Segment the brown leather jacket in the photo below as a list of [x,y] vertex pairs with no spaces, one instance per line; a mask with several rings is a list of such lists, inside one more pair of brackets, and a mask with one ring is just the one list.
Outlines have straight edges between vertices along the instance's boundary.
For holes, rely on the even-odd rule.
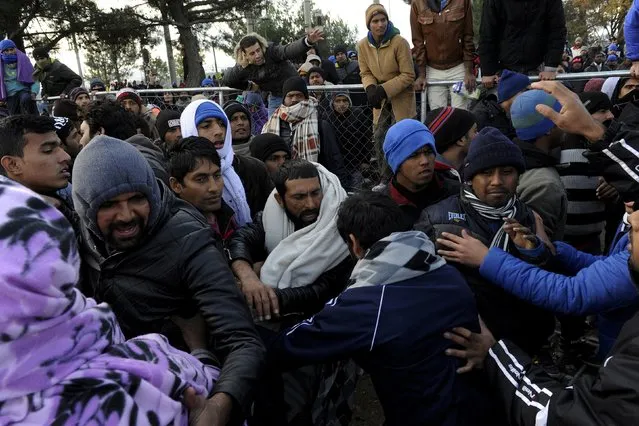
[[444,70],[452,68],[464,62],[468,70],[472,70],[473,53],[475,49],[473,41],[473,22],[471,0],[449,0],[445,8],[440,12],[435,12],[427,5],[432,2],[439,4],[439,0],[412,0],[410,20],[414,49],[415,61],[418,67],[420,76],[426,75],[426,65],[439,70]]

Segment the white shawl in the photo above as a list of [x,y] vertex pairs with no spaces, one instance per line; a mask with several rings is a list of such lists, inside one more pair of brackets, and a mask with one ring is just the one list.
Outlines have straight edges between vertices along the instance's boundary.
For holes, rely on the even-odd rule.
[[294,225],[288,218],[284,210],[274,198],[275,189],[267,200],[262,219],[266,237],[265,242],[268,257],[261,270],[261,282],[275,288],[299,287],[313,283],[320,275],[336,266],[348,256],[348,247],[337,232],[336,221],[338,208],[347,195],[338,178],[319,164],[313,163],[318,169],[323,193],[323,197],[317,222],[295,232]]
[[219,110],[226,124],[226,131],[225,140],[223,148],[217,150],[221,160],[221,169],[224,180],[223,199],[235,212],[237,221],[240,226],[252,222],[250,209],[247,202],[245,189],[241,180],[233,168],[234,153],[232,145],[232,133],[230,123],[223,110],[217,103],[209,100],[197,100],[189,104],[182,113],[180,119],[180,124],[182,137],[198,136],[197,126],[195,123],[195,117],[198,107],[204,103],[211,103]]

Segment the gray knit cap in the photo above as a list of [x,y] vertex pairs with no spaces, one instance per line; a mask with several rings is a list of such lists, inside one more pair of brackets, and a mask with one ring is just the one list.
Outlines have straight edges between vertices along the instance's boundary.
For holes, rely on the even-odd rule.
[[97,225],[97,212],[103,203],[122,194],[132,192],[139,192],[145,195],[150,205],[150,213],[147,228],[152,227],[157,219],[160,211],[161,201],[161,192],[154,173],[146,159],[135,147],[124,141],[106,136],[98,136],[80,151],[74,162],[72,193],[75,208],[79,216],[87,228],[97,237],[103,237]]

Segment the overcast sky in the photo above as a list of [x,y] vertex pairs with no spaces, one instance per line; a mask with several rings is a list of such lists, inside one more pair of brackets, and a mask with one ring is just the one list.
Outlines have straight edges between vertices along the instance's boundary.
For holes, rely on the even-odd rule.
[[[367,32],[364,13],[367,7],[371,4],[373,0],[320,0],[315,2],[322,11],[334,17],[340,17],[350,25],[355,27],[359,38],[363,38]],[[389,12],[390,18],[396,27],[400,29],[403,36],[410,41],[410,32],[409,15],[410,7],[401,0],[379,0]],[[75,56],[65,40],[59,43],[60,50],[56,57],[61,61],[77,72],[78,68]],[[235,65],[234,60],[219,50],[216,53],[219,70]],[[204,53],[205,72],[210,73],[214,68],[213,54],[209,51]],[[166,49],[162,38],[162,43],[152,51],[152,56],[161,58],[166,61]],[[96,0],[97,5],[104,9],[120,5],[122,1],[112,0]],[[140,80],[142,76],[142,70],[135,70],[132,79]],[[91,78],[86,73],[86,66],[82,63],[85,79]],[[177,31],[174,30],[174,40],[177,39]],[[302,0],[296,0],[296,3],[302,4]],[[80,60],[84,60],[83,55]],[[141,60],[139,66],[141,67]]]

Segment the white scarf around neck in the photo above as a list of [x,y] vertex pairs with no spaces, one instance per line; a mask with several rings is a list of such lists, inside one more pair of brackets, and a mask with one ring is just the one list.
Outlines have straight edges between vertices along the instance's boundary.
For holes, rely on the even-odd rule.
[[275,288],[299,287],[313,283],[320,275],[335,267],[349,255],[347,246],[338,233],[336,225],[337,213],[340,203],[348,197],[338,178],[319,164],[313,163],[318,168],[323,195],[319,214],[316,222],[297,231],[284,210],[276,201],[274,195],[277,190],[273,190],[266,203],[262,219],[265,232],[265,247],[269,254],[261,270],[260,278],[263,283]]

